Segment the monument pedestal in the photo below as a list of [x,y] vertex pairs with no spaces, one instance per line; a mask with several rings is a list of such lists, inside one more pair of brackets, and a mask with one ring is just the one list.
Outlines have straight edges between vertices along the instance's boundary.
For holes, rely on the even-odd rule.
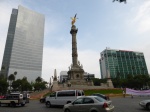
[[84,80],[69,80],[68,83],[69,81],[71,85],[87,85],[87,82]]
[[53,81],[53,84],[52,91],[60,90],[59,89],[58,81]]
[[68,79],[69,77],[68,83],[70,83],[72,85],[92,85],[87,83],[89,83],[89,81],[86,81],[84,78],[84,71],[80,65],[75,65],[77,66],[73,66],[71,69],[71,70],[68,71]]
[[111,80],[111,78],[107,78],[107,83],[108,87],[113,88],[114,88],[113,84]]

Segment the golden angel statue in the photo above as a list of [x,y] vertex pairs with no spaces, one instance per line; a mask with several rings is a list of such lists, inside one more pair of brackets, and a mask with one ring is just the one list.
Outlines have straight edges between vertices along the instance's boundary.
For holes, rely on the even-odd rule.
[[71,16],[72,21],[71,23],[73,26],[76,21],[76,19],[79,19],[77,18],[76,17],[77,14],[74,14],[76,15],[72,18]]

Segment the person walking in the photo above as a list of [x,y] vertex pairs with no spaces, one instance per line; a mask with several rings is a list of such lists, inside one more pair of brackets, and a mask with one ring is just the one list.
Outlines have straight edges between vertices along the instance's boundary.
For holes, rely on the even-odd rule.
[[125,91],[123,89],[123,96],[125,99]]
[[131,93],[131,98],[133,98],[133,95]]

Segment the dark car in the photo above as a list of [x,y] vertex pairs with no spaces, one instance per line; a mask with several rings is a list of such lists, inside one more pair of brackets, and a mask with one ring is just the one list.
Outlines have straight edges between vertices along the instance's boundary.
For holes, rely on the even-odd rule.
[[45,103],[46,97],[42,97],[41,99],[40,97],[40,102],[43,103]]
[[0,96],[0,99],[5,98],[5,96]]
[[106,100],[110,100],[109,96],[102,94],[98,93],[94,93],[90,96],[98,96],[105,99]]

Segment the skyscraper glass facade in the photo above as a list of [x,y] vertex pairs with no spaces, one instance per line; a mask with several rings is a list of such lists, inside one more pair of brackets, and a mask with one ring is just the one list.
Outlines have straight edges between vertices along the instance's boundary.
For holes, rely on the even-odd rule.
[[100,62],[101,76],[103,78],[107,78],[109,73],[111,78],[116,78],[114,77],[119,76],[121,78],[126,78],[128,74],[129,75],[148,75],[148,72],[144,56],[145,55],[141,52],[130,51],[124,50],[116,50],[110,49],[106,49],[100,54],[101,56]]
[[10,22],[7,37],[5,48],[2,65],[2,69],[1,70],[3,75],[4,75],[7,77],[15,72],[17,72],[16,79],[26,77],[30,81],[34,80],[39,76],[41,76],[42,68],[43,47],[44,31],[44,24],[45,20],[44,15],[38,13],[30,10],[21,6],[19,6],[18,9],[13,9],[12,12],[10,20]]

